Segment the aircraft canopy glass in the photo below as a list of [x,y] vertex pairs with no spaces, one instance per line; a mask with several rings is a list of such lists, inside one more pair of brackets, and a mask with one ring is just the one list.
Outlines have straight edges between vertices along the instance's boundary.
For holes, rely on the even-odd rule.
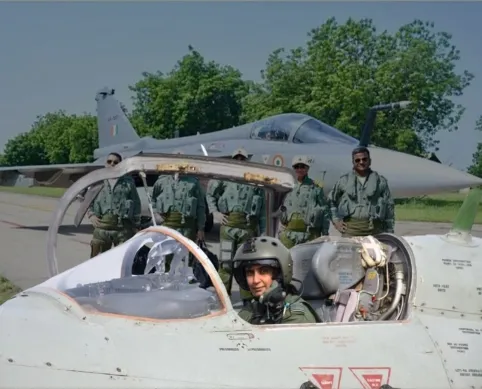
[[[205,270],[202,263],[209,262],[200,249],[191,242],[191,247],[186,239],[180,239],[155,231],[138,233],[133,239],[98,256],[48,281],[59,290],[71,297],[80,305],[90,311],[161,320],[188,319],[207,316],[221,310],[223,306],[209,275],[209,269]],[[166,256],[171,256],[170,270],[166,270]],[[199,282],[193,283],[194,276]],[[189,266],[190,251],[192,260]],[[214,267],[210,270],[215,271]]]
[[341,143],[357,145],[360,141],[342,132],[335,128],[315,119],[311,118],[302,124],[296,132],[293,138],[293,143],[322,143],[339,142]]

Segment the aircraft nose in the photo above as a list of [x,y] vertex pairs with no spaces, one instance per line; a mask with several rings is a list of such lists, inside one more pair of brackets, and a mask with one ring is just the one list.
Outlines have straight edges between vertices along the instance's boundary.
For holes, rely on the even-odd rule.
[[369,148],[372,160],[372,168],[387,178],[392,195],[396,197],[407,197],[438,193],[458,190],[474,186],[482,185],[482,179],[467,173],[445,165],[422,158],[409,155],[402,153],[380,148]]

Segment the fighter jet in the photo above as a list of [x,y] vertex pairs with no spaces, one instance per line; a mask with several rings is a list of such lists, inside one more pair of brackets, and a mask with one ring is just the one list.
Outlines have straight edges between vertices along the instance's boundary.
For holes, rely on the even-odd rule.
[[83,175],[93,170],[103,167],[109,152],[117,152],[124,158],[148,152],[199,155],[205,155],[229,158],[234,151],[242,146],[249,154],[251,161],[283,167],[290,167],[292,159],[295,155],[310,155],[312,163],[309,176],[322,184],[328,193],[340,176],[352,169],[351,152],[354,147],[360,144],[369,146],[374,169],[387,178],[394,198],[409,197],[456,190],[482,184],[482,179],[447,166],[422,158],[370,145],[370,136],[375,122],[376,112],[381,110],[403,108],[409,103],[402,102],[377,106],[369,110],[360,140],[350,137],[339,130],[308,115],[292,113],[276,115],[259,121],[211,133],[161,140],[148,137],[140,138],[122,110],[120,104],[114,96],[116,90],[105,87],[96,94],[99,138],[99,147],[94,152],[94,163],[38,166],[20,166],[0,168],[0,174],[21,174],[35,178],[36,184],[60,187],[68,187]]
[[[128,174],[187,174],[206,179],[214,178],[264,187],[269,197],[281,201],[297,181],[291,169],[252,162],[245,163],[217,158],[160,154],[147,154],[128,158],[115,167],[90,172],[72,185],[60,200],[48,232],[47,256],[51,278],[18,294],[0,306],[0,389],[15,388],[192,388],[327,389],[350,388],[378,389],[403,388],[430,389],[479,388],[481,384],[480,356],[482,352],[480,317],[481,307],[479,278],[482,270],[482,240],[470,234],[481,192],[477,189],[469,193],[450,232],[444,235],[400,236],[384,233],[373,238],[370,249],[384,253],[377,260],[367,261],[365,244],[357,238],[324,237],[292,248],[293,274],[300,295],[312,305],[318,322],[311,324],[278,324],[252,325],[239,318],[237,305],[232,302],[214,266],[201,247],[168,227],[153,226],[141,231],[125,243],[60,273],[55,249],[58,229],[69,206],[80,191],[104,180]],[[187,265],[190,252],[212,284],[202,287],[196,282],[195,270]],[[175,254],[169,272],[164,271],[165,257],[169,254]],[[148,246],[148,255],[140,267],[138,253]],[[267,233],[272,236],[276,233],[274,219]]]

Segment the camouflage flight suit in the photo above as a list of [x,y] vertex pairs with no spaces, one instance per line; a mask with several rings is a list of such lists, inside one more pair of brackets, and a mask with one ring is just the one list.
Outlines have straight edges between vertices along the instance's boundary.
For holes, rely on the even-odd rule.
[[[196,177],[180,175],[177,180],[175,177],[170,175],[160,175],[153,187],[152,194],[152,198],[156,212],[160,214],[163,219],[163,225],[176,230],[189,239],[196,242],[197,231],[204,230],[206,220],[205,205],[205,193],[199,181]],[[166,257],[166,270],[168,270],[172,255]]]
[[[227,224],[220,227],[220,241],[221,253],[219,274],[230,296],[231,292],[232,274],[231,262],[240,244],[244,243],[248,238],[258,236],[265,233],[266,229],[266,208],[264,191],[260,188],[248,185],[234,183],[215,180],[209,180],[206,197],[210,212],[213,213],[217,211],[227,216]],[[240,297],[244,300],[252,298],[251,293],[240,288]],[[223,249],[230,250],[230,255],[226,256],[224,254]]]
[[[298,296],[288,294],[285,299],[286,309],[283,315],[283,318],[280,324],[293,324],[314,323],[318,323],[313,313],[312,309],[305,300]],[[241,309],[238,314],[242,319],[250,323],[252,322],[253,314],[253,304],[248,304]]]
[[366,178],[358,175],[353,171],[343,175],[339,179],[328,196],[328,201],[330,205],[332,218],[333,222],[344,221],[347,226],[347,230],[341,236],[361,236],[372,235],[384,232],[394,232],[394,203],[389,188],[387,180],[376,172],[371,170]]
[[306,176],[301,183],[298,182],[291,192],[285,198],[283,205],[286,209],[281,212],[280,217],[280,222],[285,228],[279,235],[279,239],[287,248],[291,248],[296,245],[310,241],[320,236],[329,234],[329,227],[330,219],[328,205],[325,198],[323,189],[314,182],[313,180]]
[[95,215],[99,220],[99,224],[95,226],[91,243],[91,258],[101,253],[109,250],[112,246],[116,246],[124,242],[134,236],[140,223],[141,211],[141,203],[134,180],[131,176],[124,176],[116,180],[105,180],[103,187],[90,206],[88,212],[88,217]]

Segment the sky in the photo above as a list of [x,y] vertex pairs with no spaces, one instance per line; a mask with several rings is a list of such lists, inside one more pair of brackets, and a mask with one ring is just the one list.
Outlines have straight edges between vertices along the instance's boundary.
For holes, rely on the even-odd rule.
[[464,170],[470,165],[477,143],[482,141],[482,133],[474,131],[476,119],[482,114],[482,51],[479,46],[482,39],[482,2],[338,2],[197,2],[100,2],[71,3],[67,2],[0,2],[0,138],[0,151],[11,137],[29,130],[38,115],[62,109],[70,113],[95,112],[95,92],[103,86],[114,88],[118,99],[130,109],[133,105],[128,87],[140,79],[143,71],[169,71],[187,51],[190,44],[207,59],[234,66],[242,72],[245,79],[260,80],[260,72],[265,66],[269,53],[280,47],[293,48],[304,44],[311,29],[334,17],[341,23],[350,17],[357,19],[373,18],[378,30],[396,31],[402,25],[417,19],[434,21],[436,30],[451,32],[453,42],[462,53],[456,69],[459,73],[466,68],[476,76],[463,95],[454,101],[467,108],[456,132],[439,134],[440,150],[437,154],[442,162]]

